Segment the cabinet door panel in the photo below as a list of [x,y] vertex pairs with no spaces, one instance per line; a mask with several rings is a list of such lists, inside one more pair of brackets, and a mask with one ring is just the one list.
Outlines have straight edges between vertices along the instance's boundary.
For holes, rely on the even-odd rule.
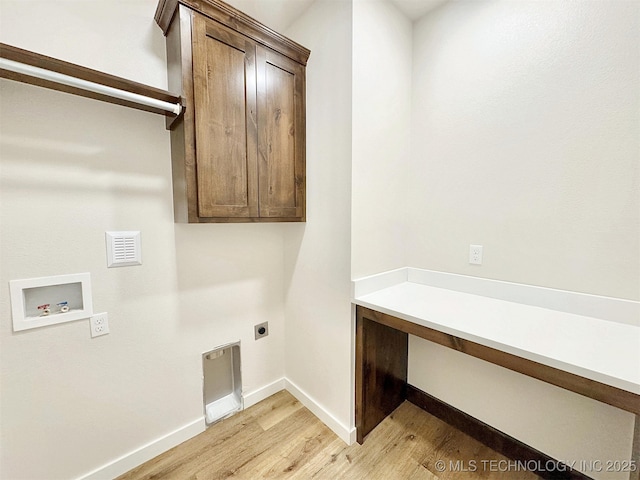
[[268,150],[269,160],[267,164],[268,171],[266,176],[269,180],[268,203],[270,208],[295,208],[295,153],[294,122],[295,118],[294,105],[294,91],[295,75],[267,62],[265,68],[266,86],[266,115],[270,121],[265,125],[266,137],[269,141]]
[[258,173],[259,177],[260,217],[304,218],[305,161],[304,80],[304,68],[291,60],[266,48],[258,47],[257,67],[258,71],[258,144],[259,158]]
[[258,213],[257,171],[256,90],[255,80],[256,70],[256,45],[242,36],[197,15],[194,19],[193,40],[193,53],[196,140],[196,174],[198,186],[198,214],[202,217],[256,217]]

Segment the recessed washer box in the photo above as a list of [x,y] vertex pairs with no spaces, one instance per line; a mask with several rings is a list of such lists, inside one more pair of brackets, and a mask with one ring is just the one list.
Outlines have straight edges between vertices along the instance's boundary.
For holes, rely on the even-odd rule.
[[240,363],[240,341],[236,343],[222,346],[203,354],[203,387],[205,418],[207,426],[231,415],[243,409],[242,385]]
[[9,281],[13,322],[13,330],[18,331],[83,319],[91,317],[93,313],[92,304],[90,273],[85,273],[34,278]]

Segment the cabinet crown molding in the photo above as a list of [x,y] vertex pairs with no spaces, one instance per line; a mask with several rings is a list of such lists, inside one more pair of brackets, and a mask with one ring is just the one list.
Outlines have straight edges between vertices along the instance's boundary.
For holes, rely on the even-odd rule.
[[310,54],[310,50],[279,33],[267,27],[251,17],[220,0],[159,0],[154,18],[166,36],[173,17],[179,5],[183,5],[243,34],[305,66]]

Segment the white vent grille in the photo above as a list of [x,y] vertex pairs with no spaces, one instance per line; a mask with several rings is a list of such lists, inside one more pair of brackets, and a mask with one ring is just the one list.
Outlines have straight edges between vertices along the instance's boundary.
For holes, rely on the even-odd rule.
[[125,232],[106,232],[107,254],[108,267],[115,267],[135,265],[142,265],[141,254],[140,231],[127,231]]

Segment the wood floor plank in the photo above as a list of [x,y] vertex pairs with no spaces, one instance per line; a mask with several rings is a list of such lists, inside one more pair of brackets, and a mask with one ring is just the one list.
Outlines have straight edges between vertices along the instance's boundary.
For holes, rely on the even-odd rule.
[[[322,453],[318,455],[311,461],[301,467],[292,478],[297,479],[309,479],[330,478],[325,475],[325,477],[322,476],[323,472],[328,475],[335,463],[340,461],[339,454],[348,447],[341,439],[332,434],[330,441],[324,449]],[[334,475],[332,478],[340,478]]]
[[313,416],[307,409],[300,409],[280,422],[277,429],[272,428],[266,431],[261,428],[255,419],[249,422],[259,428],[260,433],[248,438],[244,438],[225,449],[224,454],[214,459],[208,459],[200,464],[198,472],[204,475],[200,478],[215,479],[224,479],[232,477],[239,478],[252,478],[235,475],[241,475],[251,468],[251,464],[259,463],[263,457],[274,454],[280,444],[285,443],[291,439],[292,435],[306,423],[313,420]]
[[427,439],[425,433],[428,433],[429,417],[420,413],[414,405],[408,403],[403,405],[403,408],[399,408],[389,417],[390,423],[394,429],[400,431],[402,434],[393,451],[389,452],[380,466],[375,470],[380,478],[391,478],[395,475],[399,478],[407,478],[419,471],[419,467],[425,470],[421,462]]
[[[306,450],[312,451],[315,456],[314,446],[318,449],[322,444],[322,437],[330,435],[325,426],[318,423],[316,418],[306,409],[299,409],[279,422],[276,427],[265,431],[253,444],[248,445],[241,460],[238,464],[238,468],[233,470],[233,478],[290,478],[293,472],[297,470],[299,464],[295,458],[296,454],[304,455]],[[216,477],[213,472],[209,472],[213,478],[229,478],[227,477]]]
[[285,418],[295,412],[303,406],[297,399],[293,398],[283,397],[283,401],[274,406],[271,410],[263,414],[257,415],[256,417],[259,424],[264,430],[267,430],[278,423]]
[[[209,427],[206,431],[123,475],[117,480],[220,480],[224,479],[245,480],[267,479],[282,480],[404,480],[499,479],[536,480],[537,476],[527,472],[518,472],[514,477],[482,468],[481,460],[506,460],[503,456],[406,401],[370,433],[363,445],[355,444],[348,446],[289,393],[282,391],[251,407]],[[475,472],[467,471],[474,461],[476,466]]]
[[295,435],[296,439],[289,441],[283,439],[282,443],[277,445],[265,454],[259,463],[255,463],[252,468],[239,472],[242,478],[253,478],[286,479],[298,477],[301,470],[312,462],[327,446],[336,436],[326,426],[317,424],[314,422],[300,429]]
[[410,475],[406,477],[406,480],[439,480],[439,477],[435,475],[423,466],[425,465],[419,464],[415,469]]

